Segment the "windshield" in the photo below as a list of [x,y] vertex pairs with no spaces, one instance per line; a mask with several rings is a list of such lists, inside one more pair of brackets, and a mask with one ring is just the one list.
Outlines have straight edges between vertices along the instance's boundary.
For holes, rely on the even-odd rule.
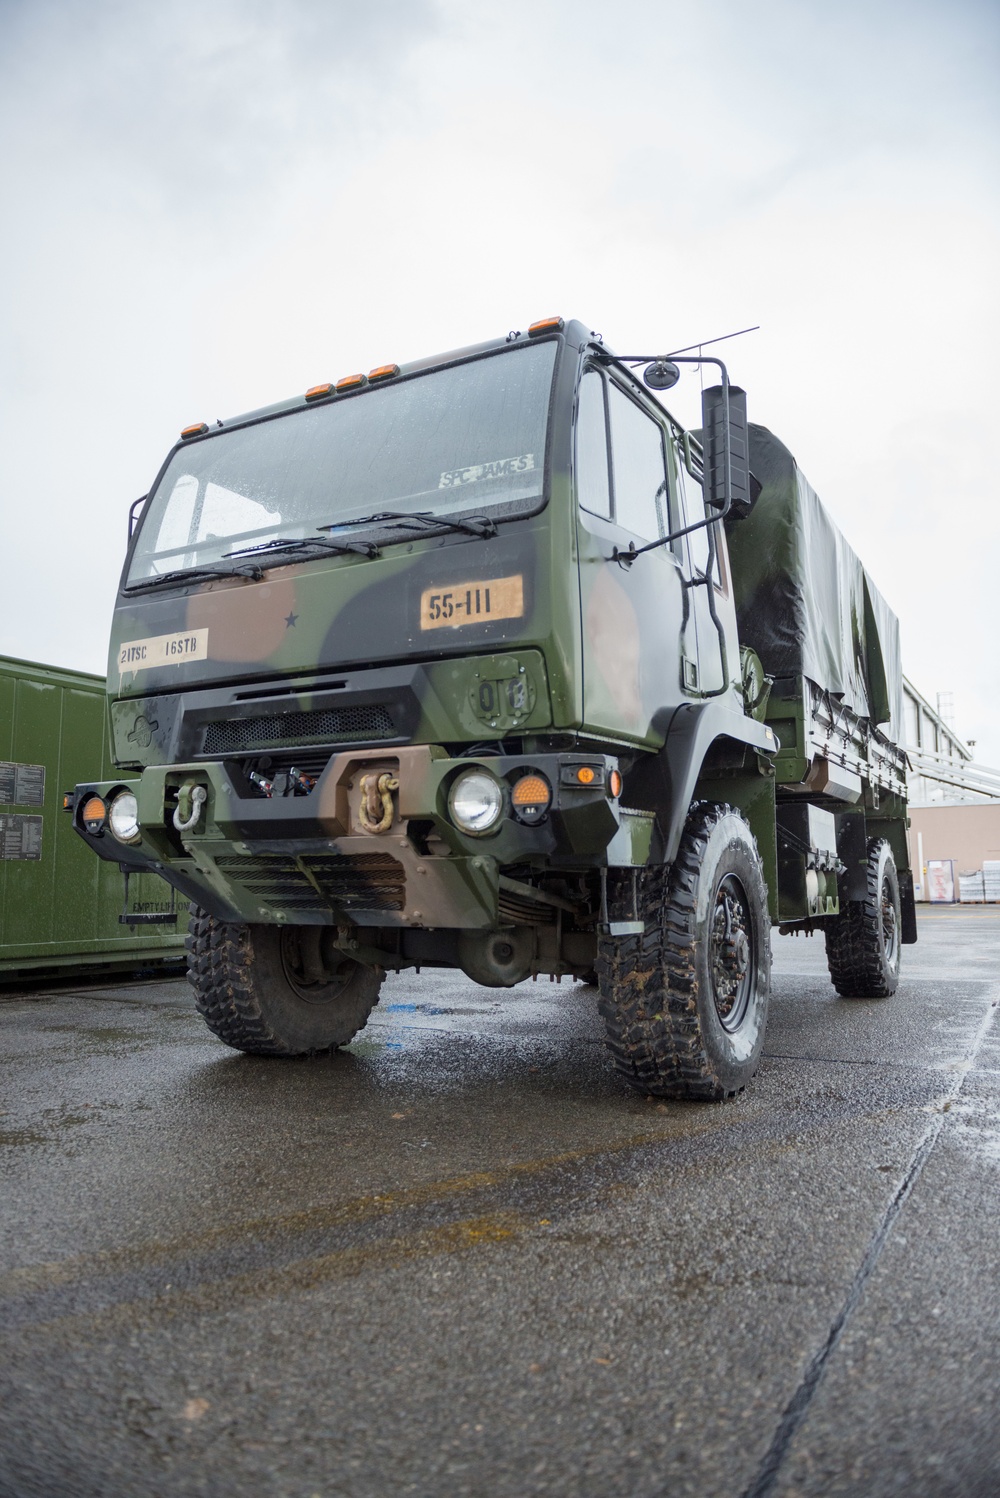
[[[542,497],[546,430],[556,343],[550,339],[433,371],[193,443],[174,454],[146,508],[127,581],[131,585],[174,571],[217,565],[233,550],[274,541],[315,540],[321,527],[326,537],[355,537],[366,528],[349,522],[389,511],[442,516],[511,514],[537,507]],[[416,530],[385,522],[395,537],[411,539]]]

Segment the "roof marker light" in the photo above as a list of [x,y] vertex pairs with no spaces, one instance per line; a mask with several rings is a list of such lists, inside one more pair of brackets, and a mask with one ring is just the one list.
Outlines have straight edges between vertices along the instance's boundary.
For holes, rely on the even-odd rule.
[[529,337],[535,337],[547,332],[563,330],[564,324],[564,318],[556,316],[533,322],[528,329]]
[[367,377],[361,373],[357,373],[339,379],[336,383],[335,389],[339,391],[364,386],[367,382]]
[[328,395],[333,391],[334,387],[332,382],[325,382],[309,388],[305,393],[305,401],[311,401],[316,400]]
[[204,422],[189,425],[182,430],[180,436],[184,440],[206,433],[209,429],[208,424]]
[[376,367],[369,372],[368,379],[372,382],[397,376],[400,372],[400,367],[396,363],[392,363]]

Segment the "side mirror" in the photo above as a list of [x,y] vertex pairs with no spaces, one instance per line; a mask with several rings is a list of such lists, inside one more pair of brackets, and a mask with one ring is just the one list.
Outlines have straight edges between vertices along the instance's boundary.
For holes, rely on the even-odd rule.
[[677,364],[661,358],[647,366],[643,374],[643,380],[649,388],[657,390],[667,390],[673,388],[680,379],[680,371]]
[[729,386],[729,444],[726,452],[724,391],[721,385],[705,388],[702,395],[702,411],[705,499],[707,504],[722,510],[726,501],[726,466],[728,462],[730,478],[730,499],[729,518],[742,519],[749,515],[760,492],[760,485],[750,472],[746,400],[746,393],[741,387]]

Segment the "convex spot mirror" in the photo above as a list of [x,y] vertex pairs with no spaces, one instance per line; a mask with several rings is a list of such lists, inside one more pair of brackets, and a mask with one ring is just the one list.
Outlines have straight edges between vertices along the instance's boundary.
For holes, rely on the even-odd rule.
[[645,367],[643,375],[644,382],[650,388],[656,390],[667,390],[673,388],[679,380],[681,372],[677,365],[665,359],[659,359]]

